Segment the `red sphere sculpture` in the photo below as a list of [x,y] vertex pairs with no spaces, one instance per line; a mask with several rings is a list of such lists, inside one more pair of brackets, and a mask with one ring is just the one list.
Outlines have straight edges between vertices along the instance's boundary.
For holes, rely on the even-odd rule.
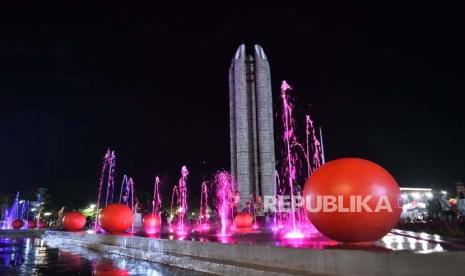
[[28,221],[26,226],[28,229],[32,229],[36,228],[37,225],[35,221],[29,220],[31,221]]
[[159,214],[148,214],[144,216],[143,221],[143,225],[145,233],[149,234],[153,234],[158,233],[161,225],[161,220]]
[[24,221],[19,219],[15,219],[11,224],[12,228],[16,230],[22,228],[24,225]]
[[234,223],[235,227],[240,228],[251,228],[253,223],[253,218],[251,214],[249,213],[239,213],[235,216],[234,221]]
[[119,204],[110,204],[104,208],[100,214],[99,219],[100,226],[107,232],[112,233],[120,233],[125,231],[132,225],[133,221],[133,215],[131,209],[125,205]]
[[399,220],[401,209],[399,205],[400,190],[396,181],[384,168],[370,161],[357,158],[342,158],[327,163],[315,171],[306,182],[303,193],[306,213],[310,220],[321,233],[334,240],[342,242],[372,242],[381,238],[389,232]]
[[67,230],[68,231],[78,231],[82,229],[85,225],[86,223],[86,219],[84,215],[80,212],[76,211],[74,212],[70,212],[65,214],[63,218],[63,229]]
[[93,275],[100,276],[123,276],[130,275],[128,270],[119,268],[111,263],[110,262],[98,261],[93,269]]

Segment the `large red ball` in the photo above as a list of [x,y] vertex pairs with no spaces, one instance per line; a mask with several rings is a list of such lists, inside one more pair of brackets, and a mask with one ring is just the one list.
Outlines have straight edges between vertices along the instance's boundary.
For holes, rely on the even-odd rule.
[[12,228],[15,229],[19,229],[23,227],[24,225],[24,221],[19,219],[15,219],[11,224]]
[[65,230],[72,231],[78,231],[82,229],[85,225],[86,223],[86,219],[84,215],[80,212],[76,211],[74,212],[66,213],[64,217],[63,218],[63,227]]
[[245,228],[252,227],[253,221],[253,216],[249,213],[239,213],[235,216],[234,221],[234,223],[235,227],[240,228]]
[[101,226],[106,232],[113,233],[120,233],[125,231],[132,225],[133,221],[133,215],[131,209],[125,205],[119,204],[110,204],[104,208],[100,214],[99,221]]
[[158,233],[161,225],[161,220],[159,214],[148,214],[144,216],[143,221],[143,225],[145,233],[150,234]]
[[26,226],[28,229],[32,229],[36,228],[37,225],[35,221],[31,220],[29,221],[28,221]]
[[[306,182],[303,194],[305,201],[305,209],[310,220],[321,233],[334,240],[344,242],[370,242],[378,240],[388,233],[398,222],[401,211],[399,206],[400,190],[396,181],[388,171],[373,162],[357,158],[342,158],[327,163],[315,171]],[[321,207],[318,211],[318,202],[321,198]],[[333,210],[335,198],[337,210]],[[310,202],[312,210],[308,208]]]

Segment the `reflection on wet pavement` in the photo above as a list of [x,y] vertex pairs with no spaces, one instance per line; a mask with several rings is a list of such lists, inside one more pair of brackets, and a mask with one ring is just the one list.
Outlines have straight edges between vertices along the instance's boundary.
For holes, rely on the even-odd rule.
[[37,238],[20,238],[16,239],[0,238],[0,275],[110,275],[200,275],[195,272],[171,267],[112,254],[105,254],[77,246],[62,244],[57,248],[51,247],[45,244],[43,239]]

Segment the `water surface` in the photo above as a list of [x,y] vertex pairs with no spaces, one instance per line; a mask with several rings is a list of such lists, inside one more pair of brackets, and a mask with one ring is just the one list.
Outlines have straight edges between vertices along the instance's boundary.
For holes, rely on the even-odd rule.
[[98,252],[85,248],[66,244],[62,244],[57,248],[51,247],[45,244],[44,240],[37,238],[0,238],[0,275],[4,276],[9,275],[201,275],[195,272],[126,257]]

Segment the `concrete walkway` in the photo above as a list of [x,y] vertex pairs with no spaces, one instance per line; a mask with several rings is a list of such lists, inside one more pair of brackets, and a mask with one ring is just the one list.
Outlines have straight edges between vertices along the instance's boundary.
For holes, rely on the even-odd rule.
[[38,237],[44,234],[46,230],[42,229],[25,229],[13,230],[9,229],[7,230],[0,230],[0,238],[17,238],[34,237]]
[[463,272],[461,267],[465,258],[465,251],[448,251],[425,254],[403,251],[376,252],[360,250],[328,249],[324,250],[281,247],[266,245],[228,244],[182,240],[170,240],[131,236],[102,235],[83,232],[67,232],[46,230],[44,237],[45,241],[52,246],[62,243],[70,243],[110,253],[118,254],[179,267],[215,274],[255,275],[316,274],[343,275],[459,275]]

